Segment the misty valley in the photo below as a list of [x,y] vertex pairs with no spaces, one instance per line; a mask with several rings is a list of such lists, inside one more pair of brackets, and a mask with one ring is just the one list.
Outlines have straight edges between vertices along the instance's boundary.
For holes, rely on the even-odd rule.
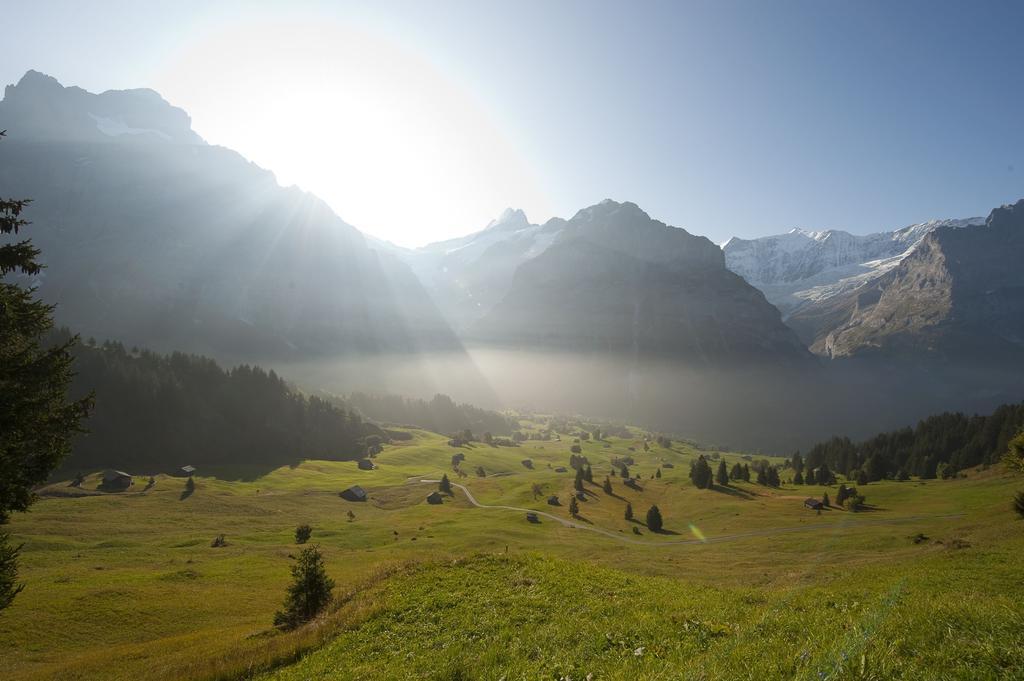
[[[415,239],[345,220],[344,192],[359,206],[358,186],[328,198],[280,179],[275,170],[199,127],[207,119],[153,89],[91,89],[24,68],[0,99],[0,648],[3,679],[277,680],[377,679],[598,681],[608,679],[1024,679],[1024,187],[971,213],[927,217],[951,204],[936,199],[913,223],[882,194],[869,215],[885,229],[747,228],[721,240],[721,226],[669,224],[684,201],[715,201],[634,162],[626,181],[601,174],[612,156],[575,171],[597,191],[613,185],[640,195],[575,203],[559,215],[531,203],[463,228],[431,231],[426,204]],[[291,81],[331,82],[320,68],[382,69],[416,91],[405,51],[363,63],[325,58],[314,27],[268,23],[310,66]],[[308,157],[381,178],[395,205],[412,202],[368,157],[330,156],[328,139]],[[506,185],[467,173],[465,197],[525,196]],[[576,154],[565,102],[549,103],[566,159]],[[194,81],[201,105],[245,96],[256,76],[225,92]],[[228,74],[253,47],[240,38],[210,72]],[[416,115],[387,98],[381,130]],[[313,126],[327,113],[296,105],[294,127]],[[422,90],[462,108],[464,100],[427,79]],[[306,10],[329,25],[339,9],[312,2]],[[424,183],[450,161],[422,155]],[[301,130],[264,130],[286,148]],[[769,110],[784,98],[775,91],[757,101]],[[468,140],[486,133],[458,119]],[[553,162],[543,170],[552,179],[569,167]],[[741,198],[727,218],[742,224]],[[354,95],[376,97],[368,79]],[[495,83],[475,84],[482,100]]]

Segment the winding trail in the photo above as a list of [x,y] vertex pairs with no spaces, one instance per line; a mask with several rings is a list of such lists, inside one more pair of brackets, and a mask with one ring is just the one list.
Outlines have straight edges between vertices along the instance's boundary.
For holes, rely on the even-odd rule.
[[[472,505],[479,508],[505,510],[523,513],[532,513],[555,521],[566,527],[588,531],[627,543],[649,546],[673,546],[718,543],[750,538],[833,528],[847,529],[853,527],[883,525],[893,525],[923,520],[952,519],[966,517],[964,513],[937,515],[925,515],[907,516],[902,518],[853,520],[828,523],[815,523],[797,526],[763,529],[704,538],[654,542],[632,538],[621,533],[583,524],[542,511],[534,509],[502,505],[488,505],[479,503],[466,486],[451,481],[452,486],[460,489]],[[437,484],[441,481],[437,479],[410,479],[410,482]]]

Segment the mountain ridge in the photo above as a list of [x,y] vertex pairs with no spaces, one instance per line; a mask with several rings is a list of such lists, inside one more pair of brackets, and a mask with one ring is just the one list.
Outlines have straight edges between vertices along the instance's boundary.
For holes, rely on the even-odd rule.
[[[0,128],[10,130],[0,149],[0,176],[6,195],[33,197],[27,216],[34,223],[32,236],[48,267],[36,282],[43,300],[57,304],[57,320],[82,333],[165,350],[182,349],[230,359],[420,351],[441,348],[461,351],[461,345],[409,268],[393,255],[370,247],[361,232],[338,217],[322,200],[295,187],[281,187],[273,175],[230,149],[208,144],[191,130],[189,116],[150,90],[110,91],[97,95],[30,71],[0,99]],[[107,134],[94,117],[101,114],[145,133]]]

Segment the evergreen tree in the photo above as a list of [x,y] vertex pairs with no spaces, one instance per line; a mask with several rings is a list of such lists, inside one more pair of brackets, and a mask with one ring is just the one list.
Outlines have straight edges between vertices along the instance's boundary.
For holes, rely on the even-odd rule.
[[802,473],[798,470],[795,475],[793,480],[794,484],[799,485],[804,485],[804,479]]
[[17,560],[21,545],[13,546],[9,543],[9,535],[5,533],[0,533],[0,611],[9,606],[14,599],[23,589],[25,585],[17,583]]
[[729,478],[734,481],[738,481],[743,479],[743,471],[742,466],[738,463],[734,463],[730,471]]
[[[60,344],[48,346],[44,339],[52,328],[53,307],[34,298],[34,290],[3,280],[10,273],[32,276],[39,275],[44,267],[37,260],[40,253],[28,240],[0,244],[0,524],[7,523],[11,512],[24,512],[34,500],[33,488],[43,483],[70,451],[72,435],[82,431],[81,423],[91,409],[91,396],[78,401],[70,401],[67,397],[73,374],[71,349],[79,339],[73,337]],[[20,547],[10,546],[7,534],[0,532],[0,610],[8,606],[23,587],[17,583],[17,559]],[[0,236],[17,235],[29,224],[21,215],[31,200],[0,198]]]
[[840,484],[837,493],[836,501],[838,506],[842,507],[847,497],[848,497],[849,491],[845,484]]
[[794,454],[791,459],[791,466],[798,474],[803,472],[804,466],[804,461],[798,449]]
[[589,483],[593,484],[593,474],[591,466],[588,464],[585,469],[584,476],[584,480]]
[[744,464],[743,469],[743,480],[746,482],[750,482],[751,476],[749,464]]
[[656,470],[655,477],[659,479],[663,476],[662,475],[661,468],[660,467]]
[[765,468],[761,467],[757,467],[756,480],[757,484],[765,486],[768,484],[768,480]]
[[723,459],[719,464],[716,476],[716,482],[720,485],[724,486],[728,486],[729,482],[729,478],[726,464]]
[[766,470],[766,474],[767,484],[772,487],[779,487],[781,483],[780,477],[777,468],[773,466],[769,466]]
[[812,485],[817,484],[815,469],[811,468],[808,468],[806,473],[805,482],[806,485]]
[[704,456],[700,455],[691,465],[690,473],[690,477],[696,487],[700,489],[710,489],[713,484],[713,473]]
[[607,476],[603,484],[603,490],[605,494],[612,495],[613,491],[612,485],[610,480]]
[[439,491],[444,494],[451,495],[452,493],[452,489],[450,481],[447,474],[443,474],[442,478],[439,484]]
[[312,530],[311,526],[307,524],[304,524],[297,527],[295,531],[295,544],[304,544],[311,538]]
[[579,507],[575,496],[571,497],[568,509],[571,516],[576,517],[579,512]]
[[631,503],[627,502],[624,513],[624,517],[626,521],[632,521],[634,516],[632,507]]
[[1008,469],[1020,472],[1024,472],[1024,428],[1022,428],[1007,445],[1007,449],[1002,459]]
[[856,481],[858,485],[868,485],[869,479],[867,473],[862,469],[858,471]]
[[897,473],[896,478],[899,481],[906,481],[910,479],[910,475],[905,468],[900,468]]
[[620,474],[623,479],[630,479],[630,472],[628,467],[626,464],[622,464],[621,467]]
[[656,505],[650,507],[646,515],[646,523],[648,528],[653,532],[660,532],[663,525],[663,520],[660,511]]
[[314,618],[331,600],[334,581],[327,576],[322,556],[317,545],[302,549],[291,569],[292,583],[288,588],[283,610],[276,613],[274,617],[274,626],[285,629],[292,629]]
[[829,496],[827,492],[826,491],[823,495],[822,500],[822,504],[826,507],[830,507],[831,505]]
[[836,480],[834,475],[829,468],[827,464],[823,463],[817,472],[816,477],[817,483],[821,485],[830,485],[835,484]]
[[584,491],[584,484],[583,486],[584,479],[584,473],[582,468],[577,469],[574,481],[574,489],[577,491]]

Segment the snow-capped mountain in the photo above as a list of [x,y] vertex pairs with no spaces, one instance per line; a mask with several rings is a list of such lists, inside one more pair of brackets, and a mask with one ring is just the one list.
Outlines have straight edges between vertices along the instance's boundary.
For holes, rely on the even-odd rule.
[[415,250],[403,249],[392,251],[410,265],[431,294],[441,310],[456,329],[464,328],[488,312],[507,291],[515,271],[520,264],[541,254],[551,246],[567,221],[555,217],[543,224],[531,224],[522,210],[509,208],[483,229],[465,236],[431,244]]
[[965,229],[950,225],[934,228],[896,266],[858,289],[820,303],[807,304],[795,310],[788,321],[817,354],[832,358],[861,357],[874,355],[911,357],[915,362],[934,357],[961,367],[989,363],[1003,373],[1007,364],[1018,364],[1024,343],[1024,276],[1019,265],[1024,245],[1024,200],[993,210],[984,224]]
[[984,217],[950,220],[936,220],[915,224],[897,230],[866,235],[855,235],[839,230],[813,231],[794,229],[788,233],[751,239],[732,238],[723,245],[727,267],[756,287],[787,316],[804,304],[823,301],[858,288],[891,270],[916,248],[924,237],[940,227],[960,228],[984,223]]

